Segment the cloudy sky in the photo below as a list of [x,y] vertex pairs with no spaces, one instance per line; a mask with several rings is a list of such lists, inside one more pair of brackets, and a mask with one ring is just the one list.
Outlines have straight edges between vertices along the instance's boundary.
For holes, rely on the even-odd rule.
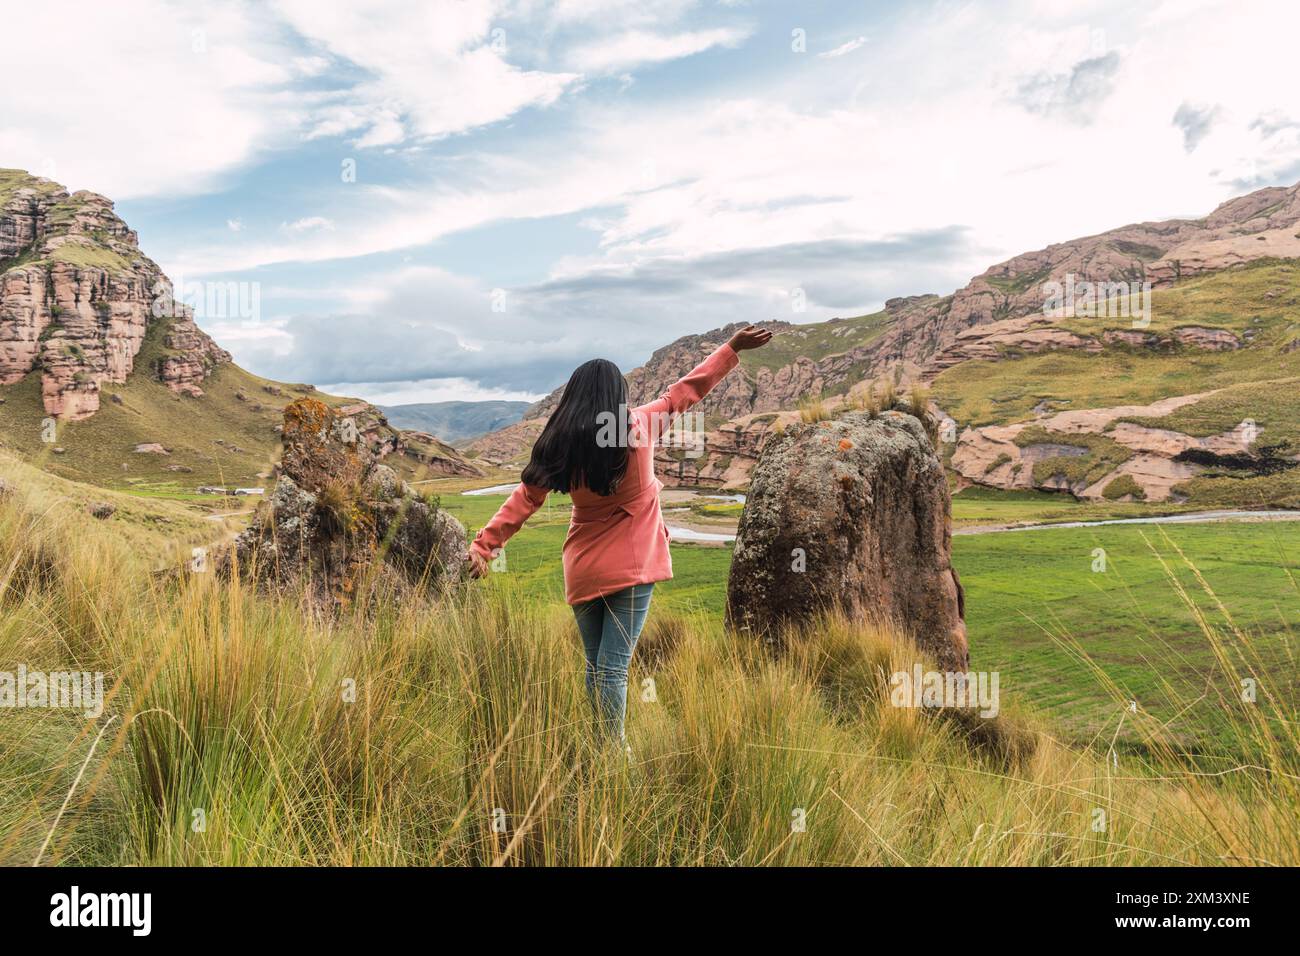
[[1300,6],[1291,0],[857,3],[659,0],[281,0],[272,3],[44,2],[5,11],[7,78],[0,96],[0,166],[22,167],[112,198],[151,256],[191,292],[240,282],[244,301],[199,319],[251,371],[387,402],[536,397],[562,382],[575,364],[600,354],[630,369],[672,338],[740,319],[810,321],[877,310],[892,295],[951,291],[992,263],[1024,250],[1140,220],[1201,215],[1241,191],[1300,180],[1300,85],[1295,78]]

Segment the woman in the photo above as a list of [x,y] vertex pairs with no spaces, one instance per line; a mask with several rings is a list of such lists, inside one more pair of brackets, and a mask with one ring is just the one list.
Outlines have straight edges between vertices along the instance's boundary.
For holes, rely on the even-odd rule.
[[598,733],[606,740],[623,740],[628,665],[647,614],[654,583],[672,578],[669,536],[660,512],[658,496],[662,485],[654,475],[653,447],[675,418],[703,398],[738,364],[737,352],[760,347],[770,340],[772,332],[747,325],[655,401],[628,411],[626,382],[615,364],[599,358],[577,367],[535,445],[520,484],[494,516],[477,534],[470,548],[473,575],[482,576],[506,542],[543,503],[550,491],[570,493],[573,504],[570,527],[562,550],[567,603],[573,607],[586,657],[586,687],[596,712]]

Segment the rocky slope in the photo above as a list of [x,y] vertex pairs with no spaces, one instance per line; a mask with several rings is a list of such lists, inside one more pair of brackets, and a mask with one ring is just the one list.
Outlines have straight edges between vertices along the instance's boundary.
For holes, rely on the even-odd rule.
[[[992,267],[949,296],[926,295],[891,299],[880,314],[809,325],[765,322],[779,333],[769,348],[742,356],[742,367],[700,406],[707,416],[706,454],[698,459],[664,448],[657,461],[666,482],[705,487],[742,487],[771,429],[792,420],[799,405],[822,398],[833,411],[876,382],[934,384],[940,411],[953,415],[959,436],[952,464],[960,482],[1064,490],[1090,498],[1132,487],[1151,500],[1185,496],[1174,487],[1220,464],[1212,456],[1234,444],[1231,437],[1191,434],[1175,440],[1120,429],[1126,454],[1114,454],[1084,470],[1025,466],[1027,458],[1085,457],[1089,450],[1078,445],[1056,455],[1060,441],[1035,442],[1018,427],[1064,406],[1099,409],[1090,420],[1098,437],[1139,406],[1177,409],[1203,390],[1176,383],[1170,365],[1183,372],[1209,363],[1219,370],[1219,382],[1231,386],[1252,378],[1251,366],[1268,371],[1269,382],[1300,375],[1300,364],[1279,324],[1296,295],[1286,265],[1300,258],[1300,190],[1297,186],[1268,188],[1226,202],[1203,219],[1139,223],[1020,255]],[[1094,362],[1096,376],[1132,376],[1137,367],[1150,364],[1158,382],[1157,394],[1116,392],[1121,401],[1100,404],[1078,380],[1069,395],[1052,392],[1050,372],[1042,375],[1043,393],[1030,407],[1000,409],[992,421],[980,419],[952,397],[991,388],[1035,356],[1043,367],[1065,353],[1078,363]],[[1149,282],[1155,321],[1135,321],[1127,312],[1084,319],[1067,308],[1052,308],[1050,283],[1123,284],[1132,291]],[[675,340],[627,375],[633,401],[652,399],[730,335],[735,326]],[[1211,305],[1182,294],[1200,279],[1231,276],[1256,267],[1273,270],[1263,287]],[[518,461],[525,455],[530,435],[515,427],[471,443],[489,461]],[[526,412],[525,421],[543,422],[559,396],[559,390]],[[1251,322],[1265,310],[1276,314],[1270,323]],[[1122,302],[1126,309],[1144,306],[1139,298]],[[1098,475],[1103,463],[1114,460],[1115,469]],[[986,429],[1012,427],[1010,435]]]
[[193,492],[201,487],[263,486],[279,456],[281,412],[291,400],[311,393],[351,420],[370,450],[409,477],[476,476],[482,471],[453,449],[429,436],[393,428],[379,409],[369,403],[317,393],[312,386],[272,382],[244,371],[195,323],[188,307],[174,301],[171,282],[139,248],[137,235],[114,213],[111,201],[91,192],[69,193],[56,183],[15,170],[0,169],[0,445],[65,477],[79,481]]

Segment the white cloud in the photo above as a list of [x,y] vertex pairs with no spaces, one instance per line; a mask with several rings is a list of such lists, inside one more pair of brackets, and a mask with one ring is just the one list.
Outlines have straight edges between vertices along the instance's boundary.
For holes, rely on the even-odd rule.
[[624,25],[652,25],[676,21],[698,5],[698,0],[555,0],[548,8],[547,17],[552,25],[584,24],[597,26],[613,22]]
[[412,4],[397,0],[354,0],[348,3],[324,4],[311,0],[279,0],[277,9],[293,29],[337,58],[364,70],[369,76],[345,92],[313,128],[316,134],[358,133],[358,147],[393,145],[409,137],[437,137],[457,133],[507,118],[525,107],[549,105],[578,78],[575,74],[524,70],[510,64],[498,51],[508,47],[509,35],[493,23],[501,5],[487,0],[461,0],[432,4]]
[[323,230],[333,230],[335,226],[333,221],[325,217],[319,216],[312,216],[298,219],[292,222],[285,222],[281,223],[280,229],[285,232],[298,234]]
[[860,36],[833,49],[817,54],[822,58],[836,58],[852,52],[864,45],[867,41],[866,37]]
[[[5,164],[42,172],[74,188],[89,188],[120,200],[143,196],[199,194],[219,186],[236,170],[306,138],[352,135],[358,148],[387,147],[459,133],[504,120],[529,107],[545,107],[580,85],[577,73],[519,68],[506,60],[511,38],[496,21],[528,8],[506,0],[448,0],[418,4],[403,0],[353,0],[345,5],[286,0],[273,4],[184,5],[166,0],[121,0],[113,5],[55,0],[5,10],[7,37],[57,37],[60,61],[92,67],[51,69],[48,44],[13,42],[5,47],[5,67],[10,76],[39,77],[39,96],[22,84],[9,82],[0,93],[0,156]],[[594,28],[621,31],[642,16],[594,18]]]
[[693,55],[715,47],[736,47],[748,37],[749,31],[738,28],[720,28],[669,34],[640,30],[629,31],[578,47],[569,54],[569,62],[574,68],[585,72],[600,73],[618,72],[649,64],[660,63]]
[[[825,69],[849,71],[839,78],[793,72],[762,85],[751,98],[698,94],[656,102],[589,104],[541,134],[508,139],[490,150],[465,154],[426,185],[357,191],[328,212],[339,228],[295,240],[189,250],[186,274],[289,260],[312,261],[402,249],[494,221],[600,209],[601,256],[561,267],[577,270],[665,255],[696,256],[731,249],[834,238],[862,240],[964,223],[994,255],[1003,256],[1139,219],[1203,213],[1238,190],[1237,181],[1295,159],[1295,138],[1250,127],[1263,114],[1300,117],[1300,87],[1289,81],[1288,51],[1297,12],[1279,7],[1275,29],[1262,33],[1230,12],[1178,18],[1162,7],[1159,30],[1125,29],[1131,15],[1123,4],[1097,5],[1086,23],[1051,19],[1029,2],[1019,15],[992,21],[970,7],[912,13],[875,44],[872,58],[835,58]],[[1214,133],[1189,157],[1170,118],[1185,100],[1219,103]],[[1072,94],[1090,110],[1088,127],[1061,109],[1026,111],[1019,99],[1026,76],[1065,77],[1053,89],[1063,107]],[[1103,71],[1104,89],[1090,67],[1076,83],[1080,62],[1121,63]],[[1128,46],[1097,46],[1106,37],[1126,39]]]
[[56,1],[5,6],[5,83],[0,91],[0,157],[5,165],[44,170],[71,188],[89,188],[117,200],[146,195],[179,195],[204,191],[232,170],[251,160],[263,146],[284,141],[302,107],[277,95],[293,75],[285,67],[265,12],[250,4],[193,8],[157,0],[122,0],[111,5]]

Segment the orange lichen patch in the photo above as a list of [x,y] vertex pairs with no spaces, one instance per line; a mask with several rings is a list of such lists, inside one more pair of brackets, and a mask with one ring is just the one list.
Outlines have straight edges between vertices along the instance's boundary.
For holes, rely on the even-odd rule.
[[284,408],[282,434],[286,441],[301,436],[320,440],[325,438],[332,424],[333,412],[321,401],[309,398],[299,398]]
[[362,455],[360,442],[344,443],[334,433],[338,416],[335,411],[315,398],[299,398],[284,409],[281,435],[284,447],[280,469],[300,487],[315,494],[320,494],[330,482],[340,482],[347,486],[358,484],[367,464]]
[[838,448],[842,451],[848,451],[854,447],[853,442],[846,438],[842,438],[838,444]]

